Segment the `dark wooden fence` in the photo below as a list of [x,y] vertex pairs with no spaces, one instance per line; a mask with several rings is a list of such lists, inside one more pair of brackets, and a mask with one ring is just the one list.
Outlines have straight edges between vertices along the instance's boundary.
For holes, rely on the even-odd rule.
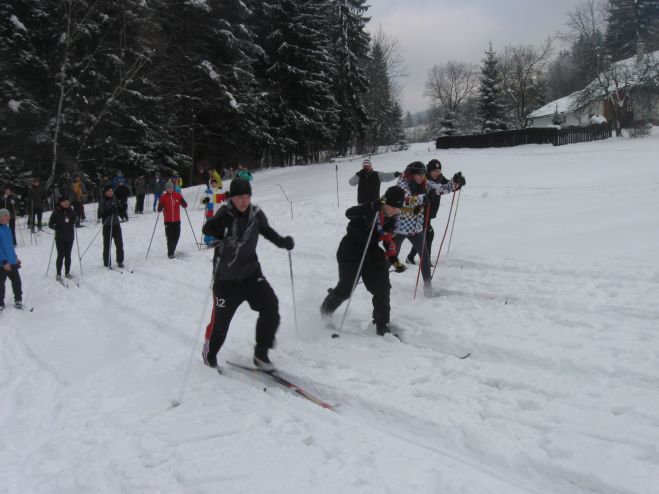
[[444,136],[436,139],[436,149],[466,148],[508,147],[527,144],[547,144],[560,145],[606,139],[612,137],[612,128],[608,123],[585,126],[574,126],[564,127],[560,129],[551,127],[539,128],[529,128],[506,131],[501,131],[484,134],[449,136]]

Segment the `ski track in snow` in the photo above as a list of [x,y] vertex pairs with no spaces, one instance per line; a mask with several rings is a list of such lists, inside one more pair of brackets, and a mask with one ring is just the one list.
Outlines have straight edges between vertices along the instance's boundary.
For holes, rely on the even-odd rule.
[[[19,248],[26,305],[35,311],[7,309],[0,316],[0,383],[4,392],[0,408],[0,476],[6,493],[158,492],[483,493],[553,493],[651,494],[659,483],[659,338],[657,333],[659,286],[657,215],[659,208],[659,137],[637,140],[620,139],[560,147],[526,146],[510,149],[441,151],[446,174],[462,169],[469,183],[463,192],[450,255],[441,257],[433,281],[441,296],[428,301],[420,292],[413,302],[416,265],[403,274],[392,273],[392,322],[401,329],[403,340],[376,337],[370,324],[371,301],[362,284],[357,288],[341,337],[333,340],[318,316],[318,306],[338,276],[334,252],[345,229],[344,209],[352,205],[357,190],[346,185],[361,159],[339,160],[340,207],[337,211],[334,165],[275,169],[255,174],[254,198],[280,233],[297,239],[293,253],[299,332],[294,329],[287,254],[261,239],[258,252],[265,274],[279,297],[282,322],[273,356],[283,375],[336,406],[335,414],[265,381],[227,369],[220,375],[202,365],[198,347],[181,406],[172,406],[180,391],[189,354],[210,315],[200,313],[209,294],[212,251],[197,251],[187,220],[183,220],[178,259],[166,259],[163,228],[159,221],[148,260],[144,260],[156,215],[133,216],[123,227],[127,268],[110,272],[102,267],[100,234],[83,260],[84,274],[66,288],[44,277],[51,236],[38,235],[39,245]],[[221,359],[247,362],[253,347],[255,317],[245,303],[236,314]],[[377,170],[392,171],[411,161],[438,156],[425,145],[415,145],[405,152],[373,156]],[[435,226],[434,261],[450,204],[444,197]],[[81,250],[86,248],[99,227],[91,223],[78,231]],[[190,216],[198,237],[204,214],[190,206]],[[277,185],[281,184],[293,202],[294,219]],[[199,187],[189,187],[183,194],[192,203]],[[87,205],[88,218],[94,218],[95,205]],[[340,322],[345,303],[333,317]]]

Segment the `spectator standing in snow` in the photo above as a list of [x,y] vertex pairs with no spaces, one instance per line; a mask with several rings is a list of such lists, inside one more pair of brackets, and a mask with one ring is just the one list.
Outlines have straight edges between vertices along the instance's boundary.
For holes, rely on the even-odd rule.
[[85,220],[84,201],[87,196],[87,190],[80,175],[75,175],[71,187],[71,192],[70,199],[73,207],[76,213],[76,220],[75,227],[81,227],[81,221]]
[[[431,248],[434,237],[434,230],[432,226],[431,221],[436,218],[440,204],[441,196],[434,193],[434,189],[429,188],[428,193],[428,207],[430,208],[429,215],[428,226],[426,232],[426,248],[430,256],[432,250]],[[438,185],[446,185],[450,181],[442,175],[442,167],[440,161],[436,159],[433,159],[428,162],[427,169],[427,173],[426,177],[429,183],[432,182]],[[416,249],[413,245],[412,248],[406,259],[406,263],[415,264],[415,257],[417,253]]]
[[370,159],[365,159],[362,163],[362,169],[349,179],[349,185],[358,187],[358,195],[357,200],[358,204],[363,204],[378,200],[380,197],[380,186],[382,182],[389,182],[400,176],[400,172],[393,172],[387,173],[374,171]]
[[172,171],[172,175],[169,179],[174,186],[174,191],[180,194],[182,191],[183,181],[182,179],[176,171]]
[[135,214],[143,214],[144,210],[144,203],[146,192],[146,181],[143,174],[134,180],[133,189],[136,197],[135,210]]
[[55,243],[57,252],[56,265],[56,277],[57,281],[62,281],[61,273],[63,263],[64,265],[66,278],[72,278],[70,273],[71,263],[71,254],[75,239],[75,228],[76,214],[74,210],[71,206],[68,197],[62,196],[51,214],[49,222],[49,227],[55,231]]
[[187,208],[187,204],[182,195],[174,190],[174,184],[168,181],[165,188],[165,192],[160,198],[158,204],[158,212],[163,211],[163,215],[167,242],[167,254],[169,259],[175,258],[175,252],[178,241],[180,237],[181,224],[180,217],[180,206]]
[[16,217],[15,198],[9,186],[6,186],[2,198],[0,198],[0,208],[8,210],[10,214],[10,218],[8,223],[12,238],[12,243],[14,247],[17,246],[16,236],[15,229]]
[[124,254],[122,233],[120,221],[118,213],[119,206],[114,196],[114,192],[111,185],[106,185],[103,193],[104,195],[98,206],[97,216],[103,221],[103,263],[105,267],[111,268],[111,260],[110,255],[111,243],[113,240],[116,248],[116,261],[119,268],[123,268],[124,264]]
[[42,223],[43,205],[45,192],[41,185],[40,179],[35,177],[31,186],[27,194],[29,217],[28,224],[34,234],[35,228],[36,226],[40,232],[42,230]]
[[[365,287],[372,295],[373,310],[372,317],[378,335],[382,336],[387,333],[391,333],[390,322],[390,296],[389,265],[393,265],[397,272],[405,271],[405,266],[398,261],[394,237],[396,219],[404,200],[404,192],[400,187],[395,186],[388,188],[382,199],[349,208],[345,214],[349,221],[346,234],[341,240],[336,255],[338,263],[339,280],[335,288],[331,288],[320,309],[322,317],[328,318],[346,300],[350,297],[353,286],[358,276],[363,279]],[[359,267],[366,248],[366,254],[360,273]],[[384,252],[378,245],[383,242]],[[371,234],[372,224],[374,229]]]
[[129,220],[127,212],[128,208],[128,198],[130,194],[130,191],[127,184],[124,180],[120,179],[117,184],[114,194],[117,201],[118,207],[118,214],[120,219],[124,221],[128,221]]
[[398,253],[404,240],[408,239],[421,255],[421,272],[424,283],[424,296],[433,297],[437,295],[431,286],[431,277],[429,253],[425,245],[425,207],[428,201],[428,191],[432,190],[434,194],[440,195],[458,190],[466,183],[460,172],[454,175],[453,180],[444,185],[426,181],[426,167],[421,161],[415,161],[407,166],[405,173],[398,179],[398,184],[405,192],[405,201],[396,222],[396,248]]
[[14,296],[15,307],[22,310],[22,285],[19,270],[21,266],[21,261],[17,258],[11,231],[8,225],[11,217],[10,211],[6,208],[0,209],[0,311],[4,310],[5,286],[6,278],[10,279]]
[[236,178],[239,178],[246,181],[250,182],[254,179],[253,178],[251,171],[243,165],[239,165],[239,170],[237,174],[236,173]]
[[211,367],[217,367],[217,354],[225,341],[232,318],[241,303],[247,301],[251,308],[259,313],[256,325],[256,343],[253,360],[255,365],[265,371],[273,371],[274,367],[268,356],[268,351],[273,345],[275,336],[280,320],[277,297],[262,272],[256,252],[259,235],[262,235],[278,247],[291,250],[295,247],[293,237],[281,237],[268,223],[266,216],[258,206],[251,204],[251,187],[248,181],[237,178],[230,185],[230,201],[205,223],[202,233],[221,240],[221,246],[217,248],[217,254],[213,289],[214,305],[210,323],[207,327],[202,355],[204,362]]
[[154,197],[153,206],[152,208],[155,213],[159,199],[165,190],[166,181],[162,178],[159,172],[156,172],[154,177],[151,183],[151,191]]

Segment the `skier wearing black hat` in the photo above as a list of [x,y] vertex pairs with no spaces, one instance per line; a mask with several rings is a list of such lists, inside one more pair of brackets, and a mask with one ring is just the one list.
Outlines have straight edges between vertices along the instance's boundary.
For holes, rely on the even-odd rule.
[[358,204],[362,204],[378,200],[380,197],[380,186],[382,182],[388,182],[393,180],[401,175],[399,171],[393,172],[375,172],[369,158],[363,160],[362,165],[362,169],[349,179],[350,186],[358,186],[358,193],[357,200]]
[[437,296],[431,285],[431,276],[429,250],[425,244],[424,231],[426,227],[426,214],[425,207],[428,203],[429,190],[438,196],[443,194],[459,190],[466,183],[460,171],[456,173],[451,181],[443,185],[426,180],[426,167],[421,161],[415,161],[408,165],[403,175],[399,179],[398,184],[405,192],[405,201],[396,222],[396,247],[398,253],[404,240],[408,239],[417,251],[421,253],[421,272],[424,283],[424,296],[429,297]]
[[103,263],[105,267],[111,268],[111,257],[110,255],[111,243],[113,240],[116,248],[116,261],[119,268],[123,268],[124,255],[122,231],[119,216],[119,206],[114,196],[114,191],[111,185],[106,185],[103,189],[103,196],[98,206],[97,216],[103,221]]
[[[431,248],[434,237],[434,230],[430,221],[436,218],[440,204],[441,195],[434,193],[434,189],[429,188],[428,195],[428,205],[429,209],[428,224],[426,232],[426,248],[429,254],[433,251]],[[429,183],[432,182],[438,185],[445,185],[450,181],[442,175],[442,166],[440,161],[436,159],[428,161],[426,177]],[[414,246],[412,248],[406,259],[406,263],[415,264],[415,257],[418,252]]]
[[76,212],[71,205],[68,196],[61,196],[49,219],[49,227],[55,231],[55,243],[57,251],[56,266],[56,277],[57,281],[62,281],[61,273],[63,264],[65,269],[65,277],[69,279],[73,277],[70,273],[71,263],[71,254],[75,239]]
[[[320,309],[322,316],[328,318],[343,302],[349,298],[359,276],[363,279],[366,289],[372,294],[373,310],[372,316],[377,334],[381,336],[390,332],[390,299],[389,264],[393,265],[398,273],[405,270],[405,266],[398,261],[393,236],[397,217],[404,202],[405,194],[400,187],[394,186],[387,189],[384,197],[379,200],[349,208],[345,214],[349,221],[346,235],[342,238],[337,251],[337,257],[339,273],[339,280],[335,288],[331,288]],[[379,246],[379,242],[383,242],[384,252]]]
[[233,315],[243,301],[247,301],[251,308],[259,313],[256,325],[256,342],[253,361],[256,366],[265,371],[273,371],[274,367],[268,356],[269,349],[273,347],[275,336],[280,320],[277,297],[264,276],[256,252],[257,243],[260,234],[280,248],[290,250],[294,249],[294,240],[290,236],[282,237],[269,225],[266,216],[258,206],[251,204],[251,187],[248,181],[236,177],[230,184],[230,198],[228,204],[220,208],[216,214],[205,223],[202,230],[204,234],[220,239],[220,244],[216,249],[215,271],[213,288],[214,304],[211,320],[206,329],[204,348],[202,354],[205,364],[211,367],[217,367],[217,354],[225,341]]

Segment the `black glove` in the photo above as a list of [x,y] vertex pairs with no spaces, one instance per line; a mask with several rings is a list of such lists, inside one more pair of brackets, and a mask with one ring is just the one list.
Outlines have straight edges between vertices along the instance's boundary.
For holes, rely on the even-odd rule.
[[290,236],[286,236],[288,237],[284,237],[282,243],[282,247],[283,247],[288,250],[293,250],[294,246],[294,239]]
[[416,215],[417,215],[422,212],[423,208],[423,206],[416,206],[413,211],[413,214]]
[[466,185],[466,181],[464,177],[461,172],[456,172],[458,173],[455,173],[452,179],[452,181],[459,185],[461,187],[465,186]]
[[401,173],[397,171],[395,172],[394,173],[394,177],[398,178],[399,177],[401,176]]
[[210,202],[210,198],[208,197],[204,197],[201,202],[203,204],[208,204]]

